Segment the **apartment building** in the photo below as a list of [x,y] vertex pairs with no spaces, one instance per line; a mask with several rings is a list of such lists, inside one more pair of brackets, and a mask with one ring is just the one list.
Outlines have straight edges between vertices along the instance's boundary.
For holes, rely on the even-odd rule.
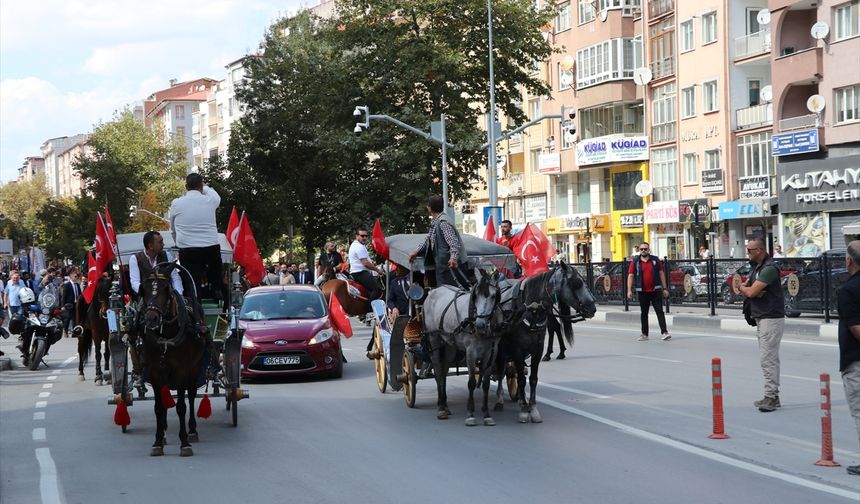
[[770,62],[773,79],[773,153],[777,158],[776,181],[779,198],[779,228],[783,248],[789,256],[811,256],[828,249],[844,250],[846,245],[846,228],[860,222],[860,66],[857,61],[860,50],[860,0],[830,0],[816,1],[770,0],[768,4],[771,32]]
[[[46,184],[51,197],[59,197],[63,196],[63,192],[68,192],[69,188],[65,184],[71,183],[71,179],[67,177],[61,177],[61,155],[74,146],[86,141],[88,136],[84,134],[81,134],[70,137],[65,136],[50,139],[45,141],[41,147],[41,153],[44,160],[44,169],[46,176]],[[67,167],[63,163],[64,175]]]
[[57,153],[57,167],[59,184],[58,191],[58,197],[77,197],[81,195],[84,185],[78,171],[73,168],[78,159],[93,156],[93,149],[89,142],[89,135],[84,135],[83,138],[73,142],[69,145]]
[[37,156],[27,156],[22,165],[18,170],[17,182],[30,182],[38,173],[44,173],[45,163],[44,158]]
[[199,103],[192,113],[192,131],[191,135],[195,148],[193,152],[194,158],[194,165],[201,166],[210,159],[216,157],[226,158],[232,126],[244,114],[236,95],[236,89],[245,77],[245,63],[250,56],[245,56],[229,63],[225,66],[226,72],[226,78],[220,81],[209,90],[206,100]]

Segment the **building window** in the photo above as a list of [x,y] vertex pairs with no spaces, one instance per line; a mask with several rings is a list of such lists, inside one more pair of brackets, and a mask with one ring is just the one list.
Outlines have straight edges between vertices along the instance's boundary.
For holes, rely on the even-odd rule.
[[748,82],[749,102],[749,106],[754,106],[759,105],[760,101],[761,85],[761,80],[757,79],[749,79]]
[[697,154],[693,153],[684,154],[683,159],[683,164],[684,184],[690,185],[694,185],[698,183],[697,166]]
[[703,92],[704,112],[707,113],[717,111],[719,108],[717,88],[717,80],[703,82]]
[[641,61],[641,44],[637,43],[631,38],[611,39],[577,51],[577,70],[576,88],[580,89],[610,80],[631,79],[637,63]]
[[671,83],[652,89],[652,133],[651,143],[661,143],[675,140],[676,104],[676,88],[675,83]]
[[574,174],[565,174],[553,178],[555,182],[553,196],[553,215],[564,215],[570,212],[569,207],[570,197],[569,193],[570,179]]
[[185,128],[181,126],[178,126],[176,129],[176,136],[181,137],[185,137]]
[[586,170],[576,173],[577,181],[577,193],[574,210],[578,213],[591,213],[590,182],[590,173],[592,172]]
[[704,153],[705,159],[705,163],[704,170],[719,170],[721,166],[720,159],[720,150],[716,149],[706,150]]
[[678,199],[677,160],[675,147],[670,147],[666,148],[651,150],[651,181],[654,187],[653,196],[653,201],[670,201]]
[[184,105],[176,105],[175,108],[175,112],[176,118],[177,120],[184,119],[185,119],[185,109]]
[[595,14],[593,4],[591,0],[578,0],[578,24],[583,24],[594,20]]
[[637,170],[622,172],[611,174],[612,186],[612,209],[616,211],[642,209],[643,207],[643,199],[635,194],[635,185],[642,180],[642,172]]
[[860,103],[860,85],[847,87],[834,90],[835,99],[836,121],[837,124],[848,122],[856,121],[860,120],[860,114],[858,110],[858,103]]
[[680,30],[681,33],[680,38],[681,52],[685,52],[693,50],[695,48],[694,27],[693,19],[691,19],[680,23]]
[[641,102],[624,102],[622,103],[613,103],[580,110],[578,114],[580,126],[579,131],[580,138],[587,139],[612,135],[640,135],[644,133],[643,115]]
[[674,16],[670,16],[655,25],[649,27],[649,32],[650,54],[651,60],[650,64],[653,76],[656,80],[674,74],[675,50],[675,20]]
[[532,120],[537,118],[542,115],[541,110],[541,102],[540,98],[530,98],[529,101],[529,119]]
[[570,2],[569,1],[557,4],[557,15],[555,21],[555,33],[565,31],[571,28],[571,21]]
[[565,70],[561,68],[561,63],[558,63],[558,74],[559,90],[561,91],[566,90],[571,88],[573,84],[573,78],[574,78],[572,69]]
[[696,114],[695,86],[691,86],[686,88],[682,89],[682,118],[687,118],[694,117]]
[[223,108],[223,103],[217,105],[217,115],[219,120],[223,120],[224,116],[223,112],[224,106]]
[[767,131],[749,135],[738,136],[737,141],[738,168],[739,178],[743,178],[774,174],[774,164],[771,152],[771,132]]
[[717,13],[713,11],[702,15],[702,44],[704,45],[717,41]]
[[850,37],[857,36],[860,32],[860,0],[853,0],[853,1],[840,5],[834,8],[834,40],[836,41]]
[[234,114],[234,109],[235,111],[234,104],[235,106],[234,98],[230,97],[228,101],[228,114],[231,118]]

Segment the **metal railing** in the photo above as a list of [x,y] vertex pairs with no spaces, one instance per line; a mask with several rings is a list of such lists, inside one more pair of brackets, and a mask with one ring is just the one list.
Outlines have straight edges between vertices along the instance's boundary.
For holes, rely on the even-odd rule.
[[650,140],[651,144],[659,144],[674,141],[676,138],[676,121],[652,126],[651,131],[651,138]]
[[773,124],[773,108],[772,103],[766,103],[739,109],[736,110],[736,129],[740,130],[754,128]]
[[745,35],[735,39],[735,60],[741,59],[760,54],[770,52],[771,48],[771,32],[768,30],[763,30],[758,32]]
[[673,56],[665,59],[651,62],[650,67],[654,79],[658,79],[669,76],[674,75],[675,71],[675,61]]
[[819,116],[815,113],[783,119],[779,120],[779,130],[783,132],[802,129],[814,128],[819,127]]
[[668,13],[674,11],[675,7],[675,4],[674,0],[649,0],[648,5],[649,19],[653,19]]

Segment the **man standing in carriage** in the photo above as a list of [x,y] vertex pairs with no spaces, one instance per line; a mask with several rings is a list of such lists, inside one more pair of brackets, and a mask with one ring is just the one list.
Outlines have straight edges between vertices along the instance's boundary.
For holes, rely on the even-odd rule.
[[444,205],[442,196],[433,195],[428,202],[428,210],[432,218],[429,231],[421,247],[409,256],[410,263],[419,255],[423,255],[425,259],[425,269],[435,268],[436,286],[449,285],[459,288],[468,289],[471,284],[465,271],[468,260],[461,236],[449,217],[444,211]]

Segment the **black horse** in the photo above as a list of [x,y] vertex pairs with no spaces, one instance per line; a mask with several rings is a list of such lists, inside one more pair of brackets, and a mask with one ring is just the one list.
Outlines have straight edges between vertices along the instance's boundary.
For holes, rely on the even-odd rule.
[[[171,275],[176,263],[163,263],[156,266],[140,285],[144,303],[143,307],[144,333],[144,357],[150,383],[154,390],[154,409],[157,423],[156,438],[151,451],[152,456],[163,456],[164,437],[167,424],[167,407],[164,401],[172,401],[170,389],[177,390],[176,408],[179,419],[180,456],[192,456],[193,452],[190,441],[198,441],[194,404],[203,360],[205,341],[199,336],[179,295],[172,288]],[[185,417],[186,409],[189,413],[187,428]]]
[[[571,309],[583,318],[592,318],[596,312],[595,299],[576,270],[562,262],[559,267],[544,273],[521,280],[515,280],[505,287],[502,297],[502,307],[506,317],[506,329],[501,336],[495,365],[497,377],[503,377],[508,362],[513,362],[517,378],[517,397],[520,407],[518,422],[543,422],[536,404],[536,388],[538,381],[538,372],[543,350],[547,324],[556,320],[561,323],[566,340],[572,347],[573,341],[572,321],[577,317],[571,315]],[[525,396],[525,360],[530,357],[530,370],[529,376],[530,394],[527,402]],[[496,410],[502,409],[501,379],[498,388]]]
[[[77,347],[79,359],[79,380],[84,381],[84,367],[89,358],[94,343],[95,347],[96,373],[95,382],[98,386],[103,384],[107,374],[107,381],[110,382],[109,365],[110,360],[109,337],[109,330],[106,315],[108,308],[110,290],[112,282],[110,278],[102,277],[97,280],[94,294],[90,303],[87,303],[83,296],[79,297],[75,306],[75,314],[76,324],[83,328],[83,332],[78,338],[78,343]],[[104,348],[104,367],[102,372],[102,344]]]

